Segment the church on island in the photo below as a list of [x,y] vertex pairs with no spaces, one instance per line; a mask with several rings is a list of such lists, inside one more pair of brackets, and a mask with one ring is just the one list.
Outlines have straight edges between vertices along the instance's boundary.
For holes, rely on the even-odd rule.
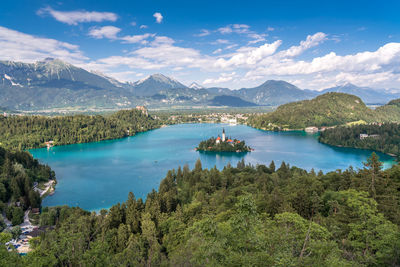
[[224,128],[222,131],[222,138],[219,134],[217,138],[213,137],[207,140],[200,142],[200,143],[196,149],[198,151],[204,151],[225,152],[250,152],[252,149],[248,146],[246,146],[245,141],[241,141],[236,139],[227,138],[226,135]]
[[[224,128],[223,129],[222,134],[222,138],[218,135],[217,139],[216,140],[216,144],[220,144],[222,142],[226,142],[230,144],[232,144],[235,142],[231,139],[226,139],[226,136]],[[240,143],[240,141],[238,140],[236,140],[236,143]]]

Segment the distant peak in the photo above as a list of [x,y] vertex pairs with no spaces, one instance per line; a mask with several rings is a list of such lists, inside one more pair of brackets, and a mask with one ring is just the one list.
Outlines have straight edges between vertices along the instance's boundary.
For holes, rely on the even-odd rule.
[[204,87],[195,82],[191,82],[193,83],[189,86],[189,88],[196,89],[203,89]]
[[174,79],[164,75],[160,73],[156,73],[148,76],[147,77],[136,82],[136,86],[137,85],[141,84],[147,81],[151,81],[152,80],[160,83],[164,83],[172,85],[181,85],[178,81]]
[[170,78],[160,73],[156,73],[151,75],[148,77],[157,78]]
[[263,85],[274,84],[283,84],[287,85],[285,84],[291,84],[287,82],[282,80],[268,80],[262,84],[265,84]]
[[357,87],[357,86],[349,82],[345,82],[344,84],[339,87]]

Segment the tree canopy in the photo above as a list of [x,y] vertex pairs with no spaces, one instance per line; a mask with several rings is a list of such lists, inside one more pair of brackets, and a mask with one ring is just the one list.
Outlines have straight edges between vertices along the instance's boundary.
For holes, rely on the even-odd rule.
[[377,158],[374,154],[363,169],[356,171],[351,168],[327,173],[308,171],[282,163],[278,169],[273,162],[269,167],[263,165],[251,166],[240,162],[237,167],[226,166],[223,170],[202,168],[200,160],[192,171],[187,166],[169,171],[161,182],[158,191],[151,191],[144,202],[130,193],[126,202],[117,204],[96,214],[77,208],[62,207],[44,208],[41,217],[41,226],[55,226],[55,230],[48,230],[32,242],[34,250],[24,257],[7,256],[14,265],[51,266],[85,266],[89,265],[138,266],[395,266],[400,264],[400,211],[399,207],[400,193],[400,165],[383,171]]

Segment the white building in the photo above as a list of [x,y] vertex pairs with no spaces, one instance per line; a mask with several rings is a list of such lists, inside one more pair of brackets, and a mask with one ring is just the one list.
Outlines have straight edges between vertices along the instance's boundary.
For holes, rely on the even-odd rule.
[[309,127],[305,128],[305,131],[309,133],[313,133],[318,132],[318,128],[316,127]]

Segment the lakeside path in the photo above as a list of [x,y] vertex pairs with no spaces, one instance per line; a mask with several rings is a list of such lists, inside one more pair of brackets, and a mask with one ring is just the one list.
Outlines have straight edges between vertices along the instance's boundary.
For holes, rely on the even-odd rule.
[[39,192],[41,198],[43,196],[48,192],[51,193],[50,191],[54,190],[53,185],[55,181],[54,180],[50,180],[50,181],[44,184],[45,185],[45,189],[43,190],[37,187],[37,186],[33,189],[37,192]]

